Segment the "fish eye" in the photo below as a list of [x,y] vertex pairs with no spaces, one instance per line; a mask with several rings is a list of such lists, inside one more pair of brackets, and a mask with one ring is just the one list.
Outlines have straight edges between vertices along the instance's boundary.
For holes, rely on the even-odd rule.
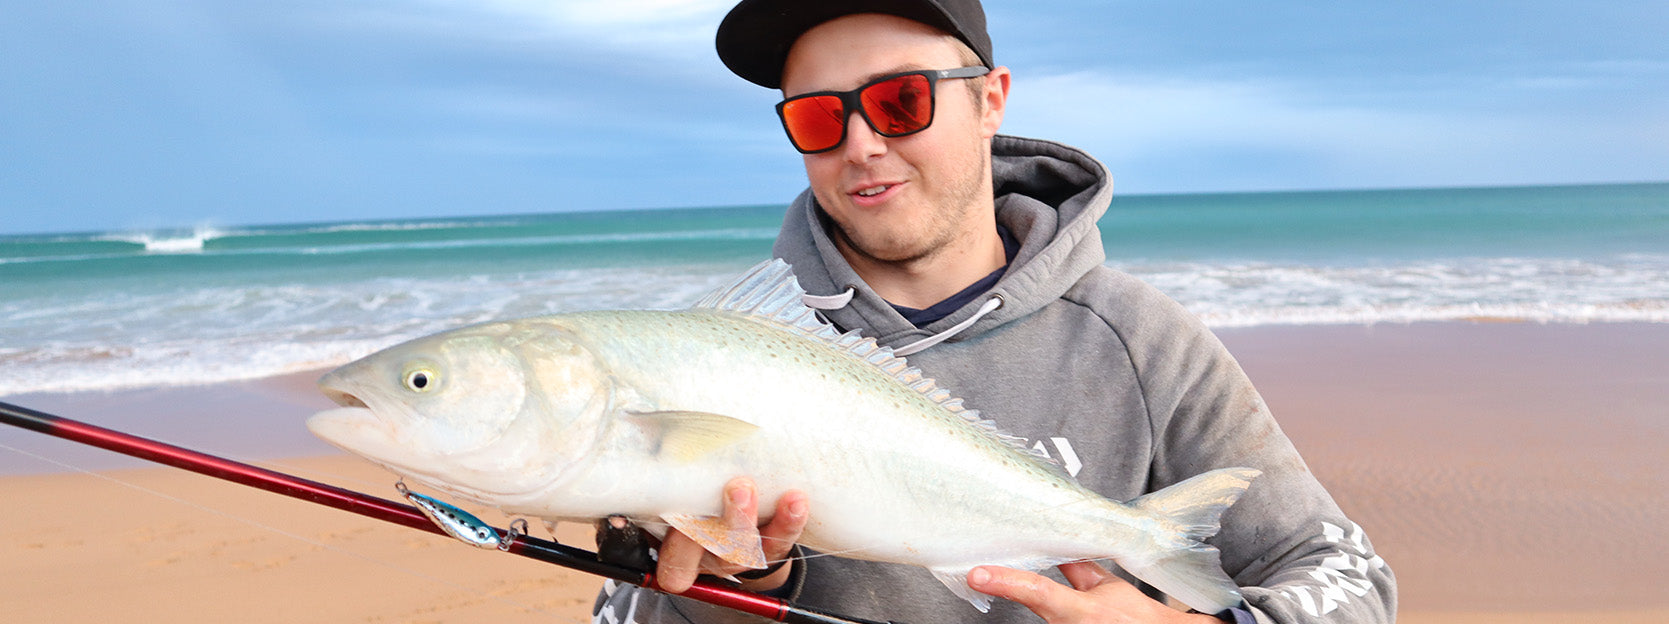
[[432,388],[437,380],[434,372],[424,369],[419,369],[408,372],[405,378],[404,382],[407,388],[413,391],[419,392],[423,392]]

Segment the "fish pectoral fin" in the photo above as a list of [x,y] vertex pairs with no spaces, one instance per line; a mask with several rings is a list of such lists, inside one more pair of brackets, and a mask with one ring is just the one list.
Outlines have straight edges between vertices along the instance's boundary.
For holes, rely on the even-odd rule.
[[747,437],[759,428],[755,425],[729,416],[697,411],[656,411],[639,413],[635,416],[654,424],[660,431],[659,441],[660,445],[659,455],[676,461],[688,463]]
[[738,528],[732,527],[723,518],[715,516],[700,516],[689,514],[666,514],[661,517],[671,526],[710,552],[726,561],[753,569],[763,569],[767,567],[759,532],[756,527]]

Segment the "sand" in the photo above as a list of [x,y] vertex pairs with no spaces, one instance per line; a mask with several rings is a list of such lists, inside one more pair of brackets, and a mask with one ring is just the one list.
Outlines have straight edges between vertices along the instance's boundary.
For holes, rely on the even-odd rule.
[[[1313,469],[1348,514],[1363,526],[1398,576],[1403,621],[1669,622],[1669,536],[1669,399],[1669,325],[1550,325],[1479,323],[1257,329],[1220,332]],[[1471,613],[1482,619],[1448,620],[1449,615]]]
[[[1669,458],[1669,325],[1434,324],[1236,329],[1221,332],[1317,475],[1351,516],[1364,527],[1399,578],[1401,621],[1417,623],[1669,622],[1669,537]],[[6,622],[573,622],[584,621],[599,579],[326,508],[4,427],[0,437],[0,499],[10,503],[0,527],[0,605]],[[100,393],[5,397],[12,402],[391,498],[393,477],[357,459],[336,454],[306,434],[300,422],[325,402],[310,389],[313,373],[237,384]],[[561,540],[589,547],[584,526],[562,530]],[[502,527],[504,516],[482,513]]]

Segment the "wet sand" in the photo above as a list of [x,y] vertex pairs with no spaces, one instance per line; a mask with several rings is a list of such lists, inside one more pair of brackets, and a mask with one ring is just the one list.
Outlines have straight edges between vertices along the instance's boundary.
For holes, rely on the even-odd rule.
[[[1669,518],[1669,325],[1550,325],[1495,323],[1436,324],[1235,329],[1220,332],[1323,483],[1370,536],[1398,575],[1403,623],[1669,622],[1669,539],[1661,534]],[[0,433],[0,497],[11,503],[0,529],[0,595],[7,622],[294,622],[584,622],[598,579],[349,514],[6,427]],[[306,415],[329,405],[311,389],[312,373],[252,382],[106,393],[14,396],[4,400],[393,499],[392,476],[358,459],[335,454],[301,427]],[[562,540],[589,547],[583,526],[563,531]],[[505,517],[485,511],[483,517],[502,527]]]
[[1362,524],[1398,576],[1404,622],[1438,621],[1436,614],[1479,614],[1479,621],[1669,621],[1669,594],[1661,588],[1669,573],[1669,447],[1669,325],[1549,325],[1482,323],[1397,326],[1259,329],[1220,332],[1313,469],[1349,515]]

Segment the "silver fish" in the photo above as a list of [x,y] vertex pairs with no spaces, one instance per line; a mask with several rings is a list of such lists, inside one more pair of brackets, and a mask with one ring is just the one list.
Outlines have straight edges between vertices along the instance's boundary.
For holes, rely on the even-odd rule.
[[802,292],[786,264],[771,260],[683,311],[596,311],[487,323],[436,334],[395,346],[339,368],[320,379],[321,390],[343,408],[318,413],[307,422],[313,434],[421,484],[512,514],[584,523],[618,514],[649,526],[674,526],[726,560],[759,569],[766,566],[757,535],[732,533],[720,519],[722,485],[737,475],[755,479],[763,510],[789,488],[806,492],[813,507],[801,543],[815,550],[854,558],[919,565],[983,612],[991,599],[967,587],[966,573],[986,563],[1036,571],[1070,561],[1108,559],[1192,608],[1211,614],[1240,603],[1239,591],[1220,567],[1218,551],[1201,541],[1217,532],[1219,515],[1241,495],[1259,471],[1240,467],[1213,471],[1123,504],[1081,487],[1057,465],[996,428],[874,340],[836,330],[799,302]]

